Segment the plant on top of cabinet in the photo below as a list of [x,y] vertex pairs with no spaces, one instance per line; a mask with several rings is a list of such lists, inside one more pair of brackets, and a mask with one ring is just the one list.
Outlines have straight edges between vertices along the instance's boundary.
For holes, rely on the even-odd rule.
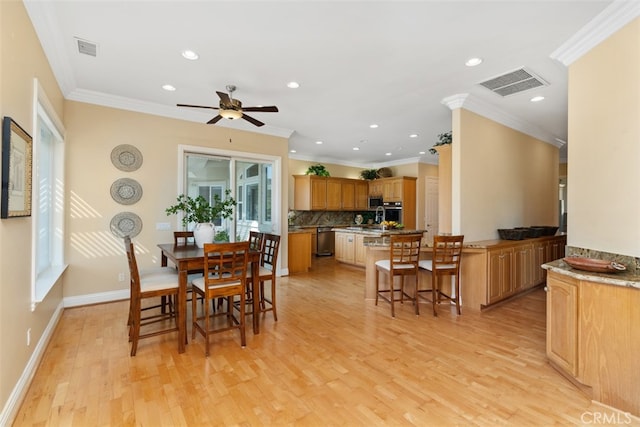
[[434,147],[451,144],[452,142],[452,131],[448,131],[438,135],[438,142],[432,146],[433,147],[428,150],[432,154],[437,154],[437,150]]
[[312,175],[323,176],[327,177],[331,175],[329,173],[326,169],[324,165],[318,164],[317,165],[313,165],[308,168],[305,174],[308,175]]
[[362,179],[369,180],[373,180],[377,178],[378,178],[377,169],[365,169],[361,171],[360,175]]

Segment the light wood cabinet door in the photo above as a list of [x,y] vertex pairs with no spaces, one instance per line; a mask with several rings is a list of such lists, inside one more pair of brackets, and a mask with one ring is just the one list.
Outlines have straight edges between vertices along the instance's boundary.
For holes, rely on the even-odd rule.
[[511,291],[514,292],[518,292],[533,287],[533,246],[530,244],[526,244],[514,248],[513,269],[513,285]]
[[401,177],[397,179],[385,180],[383,187],[383,200],[386,202],[395,202],[402,201],[403,197],[403,189],[404,181]]
[[311,189],[311,210],[325,210],[327,207],[327,183],[325,179],[321,178],[316,178],[312,177],[310,181]]
[[341,210],[342,206],[342,180],[338,178],[326,178],[326,210]]
[[369,185],[367,181],[356,181],[354,185],[355,189],[355,210],[368,210],[368,197]]
[[383,196],[384,188],[383,181],[379,180],[370,180],[368,184],[369,192],[369,196]]
[[355,210],[356,202],[355,204],[356,194],[356,180],[346,179],[342,181],[341,188],[341,210]]
[[317,252],[317,232],[313,232],[311,236],[311,251],[312,255],[315,255]]
[[488,252],[488,277],[487,298],[489,304],[494,303],[502,299],[511,292],[512,286],[512,265],[513,249],[502,249]]
[[577,373],[578,362],[577,358],[578,354],[578,281],[568,277],[560,277],[550,272],[547,278],[547,319],[546,350],[548,358],[553,361],[556,365],[571,375],[575,377]]
[[546,277],[546,271],[540,266],[546,262],[545,254],[546,250],[546,245],[543,243],[535,243],[533,246],[533,252],[532,256],[533,260],[532,270],[533,278],[533,286],[539,285],[545,281]]
[[348,233],[336,232],[335,235],[335,256],[336,260],[342,262],[352,264],[355,262],[355,240],[354,233]]
[[365,266],[366,262],[365,252],[364,239],[365,236],[361,234],[355,234],[355,264],[359,266]]

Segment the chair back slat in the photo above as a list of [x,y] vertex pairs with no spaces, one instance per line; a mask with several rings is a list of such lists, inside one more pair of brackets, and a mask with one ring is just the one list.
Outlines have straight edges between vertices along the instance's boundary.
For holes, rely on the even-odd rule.
[[124,242],[129,266],[130,278],[130,284],[131,296],[134,297],[140,293],[140,281],[139,270],[137,265],[137,261],[135,255],[135,250],[133,242],[131,240],[130,236],[124,236]]
[[448,272],[451,274],[458,274],[459,272],[462,253],[464,236],[462,235],[444,236],[439,235],[434,236],[433,249],[433,268],[438,270],[438,272]]
[[262,232],[254,231],[250,231],[249,238],[250,248],[251,250],[255,250],[262,251],[263,247],[264,237],[264,233]]
[[279,249],[280,240],[280,236],[276,234],[265,233],[264,237],[261,260],[261,266],[266,267],[270,267],[274,272],[276,267]]
[[208,243],[204,245],[204,278],[207,286],[212,286],[225,284],[235,282],[240,282],[244,285],[246,279],[249,249],[249,241],[241,242],[219,243]]
[[174,246],[180,246],[195,245],[194,231],[174,231]]
[[396,264],[413,265],[417,271],[422,235],[423,234],[406,234],[404,235],[391,235],[390,240],[390,263],[392,270]]

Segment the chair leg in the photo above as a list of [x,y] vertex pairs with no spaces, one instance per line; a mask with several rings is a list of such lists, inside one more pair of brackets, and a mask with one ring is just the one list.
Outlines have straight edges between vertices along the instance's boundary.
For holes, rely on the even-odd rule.
[[205,303],[204,322],[204,327],[205,349],[205,356],[208,357],[209,355],[209,341],[210,319],[208,303],[206,305]]
[[417,315],[419,315],[419,272],[418,274],[415,278],[415,283],[414,292],[413,299],[414,297],[415,313]]
[[437,316],[437,311],[436,306],[437,302],[437,298],[439,298],[439,294],[438,283],[437,277],[433,271],[432,274],[432,298],[433,314],[436,318]]
[[137,351],[137,347],[140,333],[140,329],[141,305],[140,299],[137,299],[134,301],[135,313],[133,313],[131,329],[130,330],[131,350],[130,355],[135,356]]
[[394,276],[390,274],[389,275],[389,280],[390,296],[391,314],[394,319],[395,317],[395,312],[394,299],[395,301],[394,292]]
[[375,280],[376,286],[376,292],[375,303],[376,307],[378,305],[379,291],[379,272],[376,268]]
[[271,305],[274,318],[274,321],[277,321],[276,300],[276,284],[274,279],[272,279],[271,282]]
[[456,293],[455,300],[457,312],[458,315],[461,315],[460,296],[460,286],[459,277],[460,276],[456,275],[455,282],[455,291]]

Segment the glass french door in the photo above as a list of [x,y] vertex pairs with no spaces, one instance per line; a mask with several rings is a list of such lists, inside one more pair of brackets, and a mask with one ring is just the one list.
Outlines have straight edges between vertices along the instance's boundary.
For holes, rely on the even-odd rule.
[[225,231],[237,241],[247,240],[250,231],[259,231],[272,232],[274,228],[274,198],[273,183],[274,165],[272,160],[263,160],[245,159],[201,153],[185,152],[184,185],[186,194],[192,197],[202,196],[211,203],[216,195],[223,198],[227,189],[232,189],[232,195],[237,203],[233,218],[227,219],[217,219],[214,223],[217,232]]

